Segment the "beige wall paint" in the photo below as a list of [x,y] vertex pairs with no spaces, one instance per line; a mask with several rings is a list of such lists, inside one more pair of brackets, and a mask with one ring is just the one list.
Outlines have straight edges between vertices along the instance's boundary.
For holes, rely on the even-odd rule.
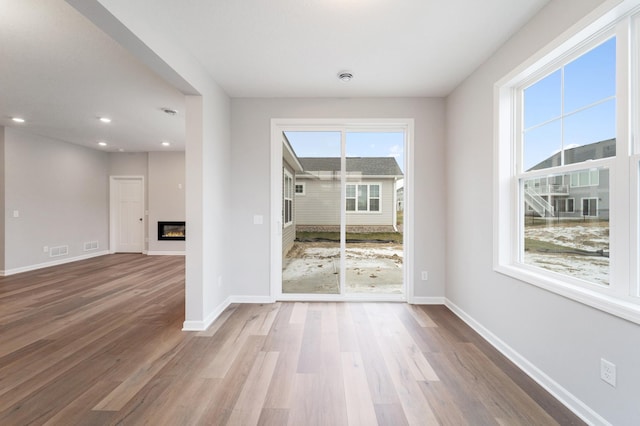
[[148,248],[150,254],[159,254],[163,252],[185,252],[185,241],[157,241],[157,221],[185,221],[185,152],[149,152],[148,157],[148,169],[149,173],[148,186],[149,199],[148,208],[148,233],[149,237]]
[[0,163],[1,167],[0,172],[0,271],[5,271],[5,227],[6,225],[5,220],[6,216],[5,205],[5,163],[4,159],[5,145],[4,141],[5,137],[5,128],[0,125]]
[[[5,222],[5,271],[20,270],[55,261],[93,254],[84,250],[84,242],[98,241],[99,249],[94,252],[108,249],[108,155],[103,152],[39,136],[11,128],[5,128],[4,170],[5,174],[5,208],[11,213]],[[69,255],[52,258],[43,250],[44,246],[51,247],[64,245],[69,246]],[[13,211],[18,211],[19,217],[13,217]]]
[[[493,199],[493,89],[496,82],[600,4],[598,0],[554,0],[548,5],[447,98],[446,186],[447,202],[447,278],[446,297],[504,344],[520,354],[538,374],[543,374],[559,386],[556,391],[569,393],[559,395],[583,411],[588,407],[612,424],[635,424],[640,418],[638,399],[640,392],[640,326],[493,271],[492,244]],[[599,365],[601,356],[617,364],[618,384],[615,389],[600,380]]]
[[[231,182],[231,206],[230,227],[233,231],[233,238],[229,240],[231,257],[229,263],[234,294],[261,297],[270,295],[269,273],[270,269],[270,221],[278,218],[270,218],[270,133],[271,119],[278,118],[411,118],[415,120],[415,177],[415,210],[414,275],[419,278],[421,270],[429,270],[429,281],[415,281],[415,294],[419,297],[440,297],[444,295],[444,253],[445,237],[443,224],[445,219],[444,206],[446,195],[442,190],[444,175],[443,161],[444,155],[444,101],[440,99],[415,98],[343,99],[232,99],[231,127],[232,131],[231,160],[233,175]],[[253,225],[253,218],[256,214],[265,216],[264,225]]]

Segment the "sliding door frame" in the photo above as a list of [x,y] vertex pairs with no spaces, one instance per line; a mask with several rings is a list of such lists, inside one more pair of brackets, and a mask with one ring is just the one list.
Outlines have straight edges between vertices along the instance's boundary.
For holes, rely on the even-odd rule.
[[[290,300],[339,301],[405,301],[412,303],[414,296],[413,250],[414,246],[413,233],[414,225],[413,202],[413,151],[414,119],[271,119],[271,134],[270,219],[270,297],[272,301]],[[341,294],[282,294],[282,134],[287,131],[320,131],[327,132],[331,131],[342,132],[341,151],[344,151],[344,139],[347,132],[403,132],[405,136],[404,148],[405,152],[404,176],[405,200],[404,204],[403,271],[404,295],[382,294],[362,294],[346,293],[342,291],[345,278],[341,273]],[[344,241],[345,223],[341,220],[341,252],[344,252]],[[341,184],[341,209],[344,210],[345,197],[343,184]],[[344,271],[345,259],[341,255],[341,271]]]

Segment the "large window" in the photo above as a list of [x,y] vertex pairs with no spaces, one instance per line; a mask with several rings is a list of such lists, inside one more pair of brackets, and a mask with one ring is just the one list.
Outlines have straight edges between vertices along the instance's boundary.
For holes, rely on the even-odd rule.
[[638,288],[638,230],[637,195],[629,203],[629,195],[638,184],[637,154],[631,143],[633,130],[640,126],[636,106],[640,52],[634,30],[640,20],[633,10],[640,2],[627,0],[617,7],[617,13],[608,14],[610,21],[595,20],[589,31],[583,31],[549,48],[539,61],[524,65],[496,84],[497,143],[496,164],[495,268],[499,271],[615,313],[624,305],[627,314],[640,323],[640,303]]
[[346,184],[346,212],[380,212],[380,184]]
[[[549,74],[525,83],[516,90],[522,101],[514,105],[518,115],[523,117],[520,134],[513,142],[522,159],[516,175],[521,183],[519,191],[523,205],[520,232],[523,237],[523,252],[518,260],[525,264],[589,282],[605,285],[609,285],[609,191],[608,169],[604,168],[592,168],[568,172],[568,165],[592,163],[595,159],[610,167],[616,152],[616,37],[612,35],[592,46],[554,67]],[[567,211],[567,200],[577,197],[581,198],[580,211]],[[545,175],[539,178],[539,170],[544,170]]]

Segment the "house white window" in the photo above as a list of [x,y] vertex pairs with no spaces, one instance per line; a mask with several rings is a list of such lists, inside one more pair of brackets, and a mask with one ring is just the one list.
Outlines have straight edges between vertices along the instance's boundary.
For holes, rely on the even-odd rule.
[[300,183],[296,182],[295,185],[295,194],[298,195],[305,195],[305,184],[304,182]]
[[593,24],[576,28],[573,36],[569,32],[496,84],[496,185],[494,235],[494,268],[500,272],[640,323],[640,308],[638,270],[640,266],[638,200],[638,168],[639,151],[630,143],[633,132],[640,129],[638,106],[638,67],[640,63],[639,0],[626,0],[615,6],[615,10],[593,17]]
[[346,212],[380,212],[381,201],[380,192],[380,184],[377,183],[373,184],[346,184]]
[[595,186],[599,186],[599,172],[596,170],[584,170],[580,172],[576,172],[571,174],[571,187]]
[[282,214],[283,218],[283,227],[287,227],[293,223],[293,201],[294,193],[293,195],[294,187],[293,178],[292,174],[285,169],[283,169],[283,210]]

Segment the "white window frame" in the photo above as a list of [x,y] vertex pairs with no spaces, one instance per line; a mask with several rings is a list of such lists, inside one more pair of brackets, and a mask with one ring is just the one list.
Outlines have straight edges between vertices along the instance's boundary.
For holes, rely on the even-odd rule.
[[[578,172],[573,173],[569,175],[570,183],[570,187],[574,188],[587,187],[595,186],[599,186],[599,173],[596,173],[597,179],[591,179],[594,175],[594,170],[586,169],[583,169]],[[584,172],[588,172],[588,183],[583,185],[580,179],[580,173]],[[577,184],[573,185],[573,176],[577,176]],[[578,163],[581,164],[586,164],[584,163]]]
[[[276,118],[271,120],[271,156],[270,160],[271,194],[280,194],[282,190],[282,133],[289,131],[340,131],[342,135],[342,146],[346,146],[346,133],[351,131],[362,132],[402,132],[404,136],[404,163],[405,167],[404,184],[405,191],[404,206],[404,251],[403,282],[405,286],[404,294],[367,295],[346,293],[340,294],[310,295],[282,294],[282,228],[280,212],[282,204],[280,196],[271,196],[270,215],[271,252],[270,257],[270,291],[269,300],[273,302],[279,300],[292,300],[307,301],[312,300],[335,301],[406,301],[410,303],[417,303],[422,299],[415,295],[414,288],[414,213],[414,122],[414,118],[371,119],[367,118],[345,119]],[[347,234],[345,217],[341,217],[341,254],[347,251],[343,236]],[[345,215],[345,192],[346,184],[341,184],[341,215]],[[344,288],[345,274],[340,274],[340,287]],[[340,264],[341,271],[346,266],[343,255]]]
[[[625,0],[621,2],[610,0],[603,4],[561,36],[496,83],[494,87],[494,185],[494,270],[498,272],[634,322],[640,324],[640,300],[638,292],[639,248],[640,243],[638,218],[639,210],[639,155],[630,155],[631,140],[640,143],[633,135],[637,133],[640,124],[630,118],[638,116],[638,68],[639,56],[631,64],[626,53],[633,50],[637,55],[640,49],[637,45],[631,50],[631,43],[640,41],[636,27],[640,21],[637,15],[640,8],[640,0]],[[616,92],[616,156],[552,169],[552,173],[568,173],[587,168],[605,167],[609,168],[610,194],[610,239],[610,284],[606,287],[524,264],[519,261],[521,250],[521,220],[523,204],[519,199],[518,162],[521,158],[519,144],[515,144],[519,123],[518,111],[520,88],[541,78],[553,69],[569,62],[600,43],[614,32],[616,37],[617,65]],[[550,173],[550,169],[531,171],[526,178],[542,177]]]
[[[381,214],[383,209],[382,206],[382,183],[378,182],[347,182],[345,187],[355,186],[355,197],[350,197],[345,193],[345,200],[351,199],[355,199],[355,210],[346,210],[346,214]],[[359,210],[358,197],[359,192],[358,190],[360,186],[367,186],[367,206],[366,210]],[[371,210],[371,199],[377,199],[379,209],[374,211]],[[371,186],[378,186],[378,197],[371,197]]]
[[[305,182],[295,182],[294,185],[294,192],[295,196],[302,196],[306,195],[306,186]],[[297,188],[299,185],[302,189],[302,191],[301,192],[297,192]]]
[[[295,185],[292,173],[285,168],[283,168],[283,209],[282,218],[283,228],[286,228],[292,225],[294,221],[294,201]],[[289,221],[286,220],[286,216],[287,202],[290,202],[291,208],[290,214]],[[289,182],[287,186],[287,181]]]

